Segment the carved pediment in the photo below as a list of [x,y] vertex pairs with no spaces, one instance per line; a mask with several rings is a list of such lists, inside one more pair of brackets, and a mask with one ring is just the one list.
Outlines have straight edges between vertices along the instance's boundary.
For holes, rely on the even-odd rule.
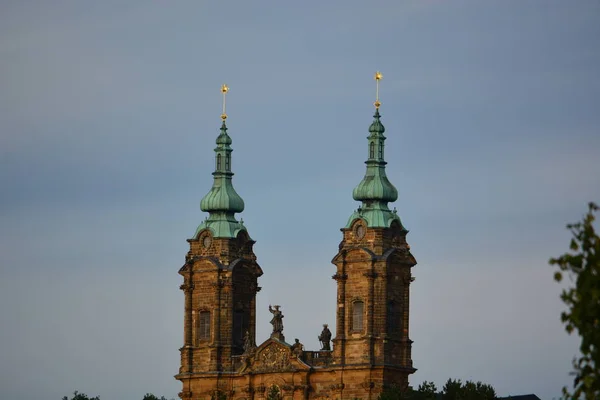
[[271,372],[291,370],[290,357],[291,359],[291,349],[288,347],[275,342],[271,342],[266,346],[258,351],[256,354],[254,362],[252,366],[253,371],[258,372]]
[[309,366],[300,361],[292,352],[291,346],[274,339],[269,339],[258,347],[253,356],[247,357],[245,365],[240,372],[247,372],[251,371],[256,373],[296,371],[305,369],[309,369]]

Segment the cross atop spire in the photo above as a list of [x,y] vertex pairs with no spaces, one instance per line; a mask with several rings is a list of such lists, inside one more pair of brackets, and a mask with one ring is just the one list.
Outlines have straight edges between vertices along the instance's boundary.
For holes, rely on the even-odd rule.
[[224,84],[220,87],[223,98],[223,107],[221,116],[222,122],[220,133],[216,139],[215,158],[215,170],[213,173],[214,180],[212,188],[202,199],[200,204],[201,210],[209,213],[208,218],[198,227],[195,237],[202,229],[209,228],[215,237],[226,237],[230,238],[235,237],[240,230],[246,230],[242,222],[236,220],[235,213],[241,213],[244,209],[244,204],[243,200],[234,189],[232,183],[232,176],[234,175],[231,168],[232,162],[231,154],[233,150],[230,146],[232,142],[231,137],[227,134],[226,117],[226,95],[229,90],[228,86]]
[[378,71],[377,71],[374,76],[374,78],[376,81],[376,100],[374,103],[375,108],[378,110],[381,104],[379,100],[379,82],[383,77],[382,73]]
[[226,109],[226,95],[229,90],[229,87],[225,84],[224,83],[221,87],[222,97],[223,95],[222,107],[222,111],[221,118],[224,122],[227,118]]
[[388,203],[396,201],[398,197],[397,190],[387,177],[385,169],[386,162],[384,156],[384,147],[386,138],[384,135],[385,129],[380,119],[379,108],[381,104],[379,100],[379,81],[384,77],[378,70],[373,78],[376,80],[376,100],[374,103],[375,109],[374,119],[369,128],[368,145],[368,158],[365,163],[367,166],[365,175],[363,179],[353,191],[353,199],[363,202],[361,206],[350,218],[347,227],[351,225],[356,218],[362,218],[366,220],[369,227],[389,227],[393,220],[400,220],[396,213],[389,210]]

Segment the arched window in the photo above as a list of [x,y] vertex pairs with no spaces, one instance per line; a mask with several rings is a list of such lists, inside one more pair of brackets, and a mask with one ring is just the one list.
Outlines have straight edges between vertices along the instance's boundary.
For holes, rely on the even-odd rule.
[[216,169],[219,170],[221,169],[221,154],[217,154],[217,162]]
[[234,310],[233,331],[233,341],[235,345],[242,346],[243,344],[244,333],[245,321],[245,314],[243,310]]
[[383,159],[383,143],[380,143],[378,149],[378,151],[379,159]]
[[359,300],[354,302],[353,301],[352,316],[352,331],[362,331],[363,329],[364,302]]
[[225,160],[225,167],[226,171],[229,171],[230,169],[230,154],[227,154]]
[[371,142],[370,145],[370,153],[369,158],[374,158],[375,151],[374,150],[375,146],[374,142]]
[[198,324],[198,338],[202,340],[205,340],[210,339],[210,312],[208,311],[200,311],[199,315]]
[[388,333],[398,333],[400,324],[399,321],[400,317],[398,307],[395,301],[388,301],[387,308],[387,327]]

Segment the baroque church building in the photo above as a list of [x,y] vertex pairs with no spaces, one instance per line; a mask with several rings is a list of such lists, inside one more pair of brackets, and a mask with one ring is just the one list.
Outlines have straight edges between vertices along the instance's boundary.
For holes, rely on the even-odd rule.
[[[258,279],[263,273],[253,249],[254,241],[242,221],[237,220],[235,214],[244,211],[244,203],[233,187],[231,166],[232,140],[227,131],[224,101],[220,133],[216,140],[214,182],[210,191],[201,201],[201,210],[209,214],[189,241],[190,248],[179,272],[183,277],[184,307],[184,343],[181,349],[181,366],[175,378],[182,383],[181,400],[268,400],[351,399],[374,400],[387,387],[395,386],[403,389],[408,386],[408,375],[417,371],[413,367],[409,334],[409,287],[412,280],[411,269],[416,263],[406,239],[407,232],[395,210],[391,211],[387,204],[397,200],[398,192],[386,176],[384,155],[385,131],[379,111],[380,101],[376,99],[374,119],[369,128],[365,176],[353,192],[353,198],[362,203],[342,229],[342,240],[332,261],[336,269],[332,277],[337,282],[336,315],[334,333],[325,325],[320,337],[321,350],[306,350],[300,342],[288,343],[283,335],[282,312],[278,306],[271,307],[273,331],[270,337],[260,344],[256,344],[256,297],[260,289]],[[228,88],[224,84],[222,90],[224,100]],[[378,72],[375,76],[378,85],[382,75]]]

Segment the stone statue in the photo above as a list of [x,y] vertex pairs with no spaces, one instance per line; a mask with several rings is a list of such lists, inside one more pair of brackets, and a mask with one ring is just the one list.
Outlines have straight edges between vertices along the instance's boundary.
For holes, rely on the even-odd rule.
[[328,328],[328,324],[323,324],[323,329],[321,333],[318,337],[318,340],[321,342],[322,346],[321,350],[324,351],[331,351],[330,341],[331,341],[332,334],[330,330]]
[[255,346],[252,338],[248,330],[247,330],[244,336],[244,345],[243,343],[244,353],[242,354],[250,355],[254,352],[255,348]]
[[283,330],[283,320],[282,322],[283,317],[284,317],[282,313],[279,309],[280,307],[279,305],[275,305],[273,309],[270,304],[269,306],[269,310],[273,315],[273,316],[270,322],[273,326],[273,334],[281,334]]
[[295,342],[291,347],[292,352],[296,357],[300,358],[303,352],[303,348],[304,348],[303,344],[299,342],[299,338],[298,340],[296,337]]

